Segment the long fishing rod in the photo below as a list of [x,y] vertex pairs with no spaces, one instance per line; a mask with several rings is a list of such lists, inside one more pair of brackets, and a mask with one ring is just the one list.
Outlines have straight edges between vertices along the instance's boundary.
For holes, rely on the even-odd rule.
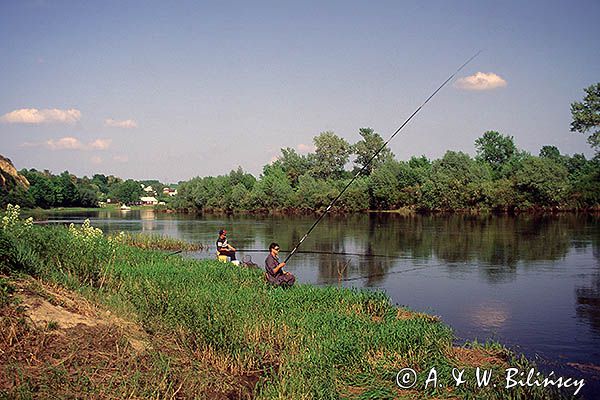
[[286,263],[292,257],[303,242],[328,212],[331,208],[361,173],[367,169],[367,168],[377,156],[387,145],[430,100],[460,71],[476,57],[482,52],[479,51],[471,57],[464,63],[439,86],[402,124],[391,136],[371,157],[367,162],[354,176],[333,201],[328,206],[324,212],[313,224],[286,258],[283,263]]

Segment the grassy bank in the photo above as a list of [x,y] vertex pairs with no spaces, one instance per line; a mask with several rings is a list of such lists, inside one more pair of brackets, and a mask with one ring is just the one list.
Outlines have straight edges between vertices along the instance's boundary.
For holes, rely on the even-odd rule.
[[[265,285],[261,270],[241,268],[208,260],[200,261],[167,255],[160,251],[139,249],[105,237],[94,227],[40,227],[16,221],[0,232],[0,271],[11,279],[24,273],[76,292],[114,314],[131,321],[143,330],[149,344],[141,354],[113,359],[112,370],[124,369],[123,377],[94,381],[93,367],[84,363],[69,364],[62,358],[47,361],[56,378],[50,380],[28,375],[28,364],[16,357],[0,360],[7,368],[7,375],[1,378],[0,397],[39,397],[58,389],[72,388],[74,397],[127,397],[336,399],[341,398],[552,398],[548,391],[517,388],[508,392],[504,389],[500,373],[509,365],[523,365],[524,360],[515,360],[498,344],[473,349],[452,347],[453,334],[450,328],[432,317],[393,306],[387,296],[380,292],[300,285],[286,290]],[[409,390],[401,390],[396,383],[396,375],[402,368],[411,368],[418,372],[419,385]],[[498,386],[475,387],[474,368],[495,368]],[[464,367],[471,383],[455,388],[451,370]],[[423,388],[430,370],[436,367],[439,387]],[[19,324],[15,309],[3,317],[3,326]],[[23,335],[31,334],[31,330],[15,329]]]

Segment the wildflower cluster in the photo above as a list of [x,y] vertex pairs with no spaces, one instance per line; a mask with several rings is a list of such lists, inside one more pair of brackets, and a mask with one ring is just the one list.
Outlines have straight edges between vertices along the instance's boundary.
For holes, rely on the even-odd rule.
[[103,233],[101,229],[92,227],[89,219],[86,219],[80,227],[76,227],[72,222],[69,226],[69,232],[75,237],[84,241],[87,241],[97,239],[103,237]]
[[24,220],[20,220],[20,206],[16,205],[8,204],[6,211],[2,219],[2,229],[6,232],[11,232],[17,234],[21,233],[28,230],[32,227],[34,218],[30,217]]
[[114,243],[125,244],[127,239],[127,236],[124,231],[120,231],[119,234],[111,236],[108,237],[108,241]]

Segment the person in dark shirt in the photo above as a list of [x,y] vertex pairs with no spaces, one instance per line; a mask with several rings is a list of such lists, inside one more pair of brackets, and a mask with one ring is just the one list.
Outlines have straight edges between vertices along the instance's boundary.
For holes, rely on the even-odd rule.
[[227,235],[227,231],[223,229],[219,231],[219,236],[216,242],[217,251],[218,255],[222,255],[230,257],[231,262],[236,261],[236,249],[228,243],[226,235]]
[[270,252],[265,261],[266,278],[269,283],[279,286],[289,287],[295,283],[295,276],[289,272],[282,270],[285,265],[285,262],[279,262],[278,255],[280,247],[277,243],[271,243],[269,247],[269,252]]

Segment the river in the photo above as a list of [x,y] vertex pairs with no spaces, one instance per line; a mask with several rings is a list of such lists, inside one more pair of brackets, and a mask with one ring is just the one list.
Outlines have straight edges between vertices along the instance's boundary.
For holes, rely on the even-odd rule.
[[[325,217],[289,262],[287,269],[295,274],[298,282],[319,285],[336,285],[384,290],[396,304],[437,315],[454,329],[459,341],[495,339],[538,363],[543,372],[586,380],[583,393],[586,398],[600,398],[600,217],[591,215],[496,216],[442,215],[433,216],[386,214],[379,213]],[[291,250],[313,223],[315,218],[304,216],[197,216],[157,213],[147,210],[126,212],[100,210],[92,212],[57,212],[35,217],[54,222],[80,223],[87,217],[107,234],[122,231],[161,234],[205,245],[207,249],[188,255],[197,258],[213,258],[218,229],[227,228],[230,243],[239,249],[239,258],[246,255],[262,267],[270,241],[277,241],[283,250]]]

